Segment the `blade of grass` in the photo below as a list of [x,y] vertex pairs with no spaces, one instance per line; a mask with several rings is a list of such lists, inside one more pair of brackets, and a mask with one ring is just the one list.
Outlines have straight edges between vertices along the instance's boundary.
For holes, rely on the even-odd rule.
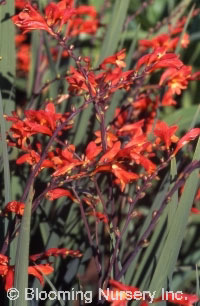
[[28,271],[29,255],[30,233],[31,212],[32,206],[32,201],[34,194],[33,185],[32,185],[29,192],[26,203],[24,211],[24,214],[22,218],[20,229],[17,246],[16,258],[15,265],[15,269],[14,286],[18,291],[19,289],[19,297],[18,299],[14,301],[13,306],[27,306],[28,302],[25,298],[25,288],[28,288]]
[[[48,35],[45,33],[43,33],[44,43],[45,48],[49,64],[49,66],[48,75],[50,80],[56,78],[57,74],[58,76],[58,71],[56,66],[56,62],[54,62],[51,52],[50,48],[50,44]],[[51,98],[56,98],[56,97],[58,94],[59,82],[55,82],[50,86],[49,93]]]
[[27,95],[29,98],[33,90],[34,82],[36,74],[36,68],[37,64],[38,52],[40,40],[40,33],[36,32],[38,31],[33,31],[31,34],[31,62],[28,77]]
[[[199,170],[197,169],[191,174],[185,184],[183,192],[172,224],[167,238],[153,276],[149,290],[156,290],[157,295],[159,295],[161,291],[161,288],[165,288],[167,284],[167,280],[172,276],[177,259],[184,236],[190,210],[195,196],[198,183],[198,174]],[[193,160],[200,160],[200,140],[199,138],[197,145],[194,155]]]
[[6,5],[1,5],[0,10],[0,38],[1,36],[0,53],[1,58],[0,63],[0,80],[2,95],[4,106],[4,113],[9,114],[14,110],[14,99],[15,97],[13,91],[13,87],[15,76],[16,62],[15,58],[16,54],[15,49],[15,36],[14,38],[15,33],[14,26],[10,18],[14,13],[14,1],[6,1]]
[[200,118],[197,114],[197,118],[195,119],[194,117],[196,113],[198,114],[198,106],[196,105],[194,105],[190,107],[185,109],[181,109],[176,111],[171,114],[164,117],[163,120],[170,125],[174,124],[178,124],[179,128],[177,135],[178,134],[184,131],[189,129],[192,121],[195,120],[197,125],[200,121]]
[[[124,93],[123,91],[117,91],[113,96],[108,110],[106,113],[106,124],[107,124],[113,119],[113,115],[115,110],[118,106],[120,102],[123,97]],[[138,37],[138,33],[140,28],[140,25],[138,25],[135,31],[135,34],[132,41],[128,54],[126,60],[126,70],[130,69],[130,67],[132,59],[133,53],[135,49]]]
[[129,5],[130,0],[126,0],[120,1],[122,0],[116,0],[114,6],[113,11],[110,22],[107,28],[108,29],[105,36],[100,53],[99,62],[99,63],[105,58],[110,55],[112,55],[115,51],[117,47],[119,42],[122,29],[127,13]]
[[4,177],[5,196],[5,203],[9,202],[11,197],[10,175],[10,169],[9,164],[8,151],[6,139],[6,132],[5,121],[3,113],[3,107],[1,91],[0,92],[0,119],[1,135],[1,139],[2,151],[3,159]]
[[185,34],[190,21],[191,21],[193,10],[194,12],[195,5],[193,5],[189,13],[186,21],[182,32],[176,48],[175,53],[179,54],[178,53],[180,52],[181,46],[181,42],[183,38],[184,34]]
[[41,269],[40,270],[38,266],[37,268],[40,272],[46,281],[49,285],[52,291],[56,293],[59,297],[58,301],[61,306],[65,306],[65,303],[62,299],[58,293],[58,291],[55,287],[53,283],[51,281],[48,276],[43,273]]
[[199,274],[198,265],[197,263],[196,266],[196,293],[199,297],[200,291],[199,277],[200,275]]
[[[175,192],[170,203],[169,203],[154,232],[149,245],[145,252],[145,253],[140,262],[137,270],[134,277],[134,282],[138,284],[141,289],[148,289],[150,279],[150,275],[152,274],[156,261],[160,254],[165,241],[167,235],[170,229],[171,223],[173,219],[174,214],[177,207],[178,199],[178,194],[179,193]],[[170,189],[172,188],[174,184],[173,180],[177,174],[176,161],[174,157],[171,162],[170,176],[171,180]],[[145,277],[143,276],[145,270]],[[167,190],[169,188],[166,188],[166,192]],[[164,191],[163,194],[164,196]]]
[[[169,187],[170,182],[169,178],[169,174],[167,173],[158,191],[155,199],[153,203],[150,211],[147,217],[146,218],[141,230],[141,233],[139,239],[141,238],[144,232],[145,232],[151,221],[153,212],[158,209],[160,204],[163,200]],[[139,251],[138,254],[135,259],[131,266],[131,269],[128,269],[125,276],[126,282],[126,283],[135,285],[136,283],[136,279],[139,279],[139,275],[136,274],[138,273],[133,273],[133,270],[134,272],[136,268],[138,263],[138,258],[140,257],[141,253],[141,251]],[[151,243],[149,246],[149,251],[151,247]]]

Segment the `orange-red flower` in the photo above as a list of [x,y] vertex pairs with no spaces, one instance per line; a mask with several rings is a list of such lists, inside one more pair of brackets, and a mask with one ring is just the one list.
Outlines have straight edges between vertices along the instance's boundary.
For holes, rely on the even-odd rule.
[[183,65],[182,61],[180,60],[179,59],[177,55],[173,53],[166,53],[166,48],[165,48],[161,47],[163,48],[158,48],[153,51],[153,53],[148,54],[139,59],[136,66],[136,71],[138,71],[139,70],[141,66],[146,65],[146,69],[145,72],[148,73],[149,73],[157,69],[162,68],[172,67],[173,68],[180,69]]
[[25,204],[22,202],[15,201],[11,201],[10,203],[9,201],[3,211],[3,214],[8,214],[9,212],[13,212],[17,214],[22,216],[24,212]]
[[27,4],[27,0],[15,0],[15,7],[18,9],[23,9],[26,4]]
[[[70,77],[69,75],[66,79],[69,83],[70,84],[69,89],[72,93],[78,94],[82,94],[84,92],[89,92],[91,88],[92,94],[94,94],[95,96],[97,85],[96,78],[95,74],[91,71],[87,74],[88,82],[87,81],[85,77],[82,73],[83,72],[79,71],[73,67],[71,67],[70,70]],[[89,85],[88,83],[89,81]]]
[[96,9],[92,6],[80,5],[82,6],[77,7],[74,16],[69,20],[66,37],[71,37],[76,36],[82,33],[93,34],[95,34],[99,26],[99,22],[97,18],[97,14]]
[[[64,121],[68,117],[69,113],[61,114],[56,114],[55,107],[53,103],[48,103],[44,110],[28,110],[24,112],[25,116],[23,120],[19,118],[15,112],[13,112],[13,116],[5,116],[7,120],[12,122],[12,125],[10,129],[13,138],[17,140],[15,145],[25,150],[27,150],[30,148],[25,146],[27,139],[33,135],[41,133],[52,137],[53,132],[56,128],[58,124]],[[67,126],[65,129],[71,128],[71,126]],[[35,157],[37,159],[36,154]]]
[[200,135],[200,128],[196,128],[192,129],[181,138],[178,142],[174,152],[173,155],[177,154],[177,153],[184,145],[193,140]]
[[13,266],[5,265],[0,265],[0,276],[2,276],[4,280],[4,287],[6,291],[11,288],[13,287],[14,277],[14,268]]
[[100,68],[104,70],[108,69],[107,68],[106,65],[109,64],[113,64],[117,66],[118,67],[122,68],[126,67],[126,62],[125,64],[124,60],[126,56],[126,52],[125,54],[126,49],[123,49],[121,50],[115,54],[106,58],[100,65]]
[[99,163],[109,162],[112,161],[119,151],[120,151],[121,143],[122,142],[118,141],[114,143],[111,149],[110,149],[100,158]]
[[[5,255],[0,254],[0,276],[2,276],[4,280],[5,284],[5,289],[6,291],[9,289],[13,287],[14,278],[15,268],[14,266],[10,266],[8,263],[8,257],[7,259]],[[44,282],[44,279],[43,274],[47,275],[53,272],[54,271],[53,267],[49,264],[39,264],[41,265],[29,266],[28,269],[27,273],[35,276],[35,277],[39,279],[40,282],[43,286]]]
[[66,0],[63,0],[57,3],[52,3],[54,2],[49,3],[45,9],[45,16],[46,22],[49,27],[55,26],[59,25],[58,26],[57,32],[60,32],[62,30],[62,26],[68,22],[71,17],[75,14],[76,10],[72,8]]
[[9,261],[9,260],[8,256],[6,256],[2,254],[0,254],[0,265],[7,265]]
[[197,207],[192,207],[191,209],[191,213],[196,214],[200,214],[200,209],[196,208]]
[[20,72],[27,73],[29,71],[30,63],[30,45],[24,43],[19,46],[17,52],[17,68]]
[[44,276],[42,275],[47,275],[51,274],[54,270],[54,268],[49,264],[38,264],[40,265],[29,266],[28,269],[28,274],[35,276],[40,282],[43,287],[44,284]]
[[104,222],[106,224],[108,224],[108,217],[104,214],[100,212],[95,211],[91,211],[86,214],[88,215],[93,216],[99,220],[97,221]]
[[78,166],[84,164],[82,163],[84,162],[79,159],[74,157],[74,155],[75,147],[72,145],[67,148],[63,150],[57,149],[58,156],[53,157],[52,160],[52,161],[55,165],[56,170],[53,174],[53,176],[59,176],[64,175],[68,172],[71,172],[71,170]]
[[92,141],[87,145],[86,152],[86,156],[89,161],[90,161],[94,160],[95,156],[96,158],[102,150],[102,146],[100,144],[98,147],[94,141]]
[[188,81],[190,80],[192,67],[190,66],[186,66],[184,65],[178,70],[174,68],[168,68],[162,75],[160,80],[159,85],[163,85],[164,82],[167,82],[168,87],[171,89],[172,94],[175,94],[180,95],[182,90],[186,89],[188,85]]
[[[112,133],[108,131],[106,131],[106,138],[107,144],[109,148],[112,148],[113,144],[118,140],[118,137]],[[96,131],[95,134],[96,138],[97,137],[95,141],[95,143],[99,144],[102,143],[101,134],[101,132],[100,131]]]
[[173,97],[173,92],[171,88],[167,90],[162,98],[162,101],[161,102],[163,106],[165,106],[176,105],[177,101],[176,103],[176,99],[175,101]]
[[55,35],[51,28],[48,26],[45,20],[35,8],[29,3],[27,3],[24,8],[19,14],[12,17],[12,20],[14,23],[16,25],[21,29],[23,30],[23,33],[29,32],[29,31],[38,29],[39,30],[44,30],[48,32],[50,34],[54,36]]
[[169,148],[172,142],[176,142],[178,141],[178,137],[174,135],[174,134],[178,128],[179,127],[175,125],[170,127],[164,122],[157,122],[156,127],[154,131],[154,134],[159,138],[156,141],[158,144],[161,140],[162,141],[165,143],[166,149],[170,149]]
[[162,295],[164,296],[154,299],[154,301],[152,302],[156,303],[164,300],[177,305],[188,306],[193,306],[197,301],[198,303],[199,298],[198,296],[194,294],[190,294],[179,292],[174,292],[172,293],[168,292],[164,294]]
[[137,294],[135,293],[140,292],[139,288],[133,286],[129,286],[115,280],[111,279],[109,282],[109,283],[112,287],[112,289],[110,290],[104,290],[104,292],[102,295],[105,299],[106,297],[106,301],[110,302],[112,306],[127,306],[128,302],[128,300],[134,300],[134,294]]
[[127,306],[128,301],[131,300],[140,300],[140,306],[147,306],[152,304],[152,302],[154,303],[158,303],[162,301],[167,301],[174,304],[178,305],[187,306],[193,306],[193,304],[199,301],[199,297],[197,295],[193,294],[189,294],[181,292],[167,292],[163,293],[160,297],[156,298],[148,296],[148,292],[146,295],[138,288],[133,286],[129,286],[111,279],[108,283],[112,286],[112,290],[104,290],[103,296],[105,297],[108,302],[113,303],[110,305],[115,306]]
[[47,259],[51,256],[57,257],[58,256],[66,257],[67,256],[78,257],[82,257],[83,254],[80,251],[76,250],[70,250],[66,248],[51,248],[46,251],[42,253],[35,254],[30,256],[30,260],[35,261],[40,260]]
[[[73,1],[66,0],[62,0],[57,3],[52,2],[47,5],[45,9],[45,15],[44,17],[29,3],[26,4],[22,12],[12,18],[13,22],[26,33],[26,32],[37,29],[47,31],[51,35],[55,37],[61,31],[64,24],[68,24],[66,37],[69,37],[77,35],[81,33],[87,33],[91,34],[95,33],[98,28],[99,24],[97,17],[96,19],[97,14],[95,8],[91,6],[81,6],[77,8],[73,8]],[[81,18],[82,14],[90,17],[90,19]]]
[[116,183],[120,185],[120,188],[122,192],[124,191],[125,187],[125,185],[139,178],[138,174],[131,172],[127,171],[125,167],[121,164],[116,162],[115,163],[97,167],[93,173],[94,174],[100,172],[112,172],[116,177]]
[[46,197],[50,200],[52,201],[53,200],[63,197],[69,197],[73,202],[77,202],[78,203],[77,199],[73,196],[72,192],[71,192],[68,190],[60,188],[55,188],[57,189],[53,189],[47,192]]
[[[164,47],[165,48],[169,51],[171,50],[175,50],[180,39],[180,37],[171,37],[171,33],[169,34],[161,34],[151,39],[147,40],[148,39],[141,40],[140,39],[139,44],[145,51],[147,48],[151,48],[155,49],[160,47]],[[189,35],[186,33],[185,32],[181,40],[181,45],[183,48],[187,48],[189,44],[190,40],[189,39]]]

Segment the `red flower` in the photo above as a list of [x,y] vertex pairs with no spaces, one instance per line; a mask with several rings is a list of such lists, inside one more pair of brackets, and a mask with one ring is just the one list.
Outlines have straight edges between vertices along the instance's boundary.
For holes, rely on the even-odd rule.
[[[73,17],[68,23],[67,34],[68,37],[72,37],[78,35],[82,33],[93,34],[95,34],[99,26],[99,22],[97,18],[96,20],[97,14],[96,10],[93,6],[89,6],[83,5],[76,8],[75,13]],[[87,16],[85,20],[85,15]]]
[[53,200],[63,197],[68,197],[74,202],[78,203],[78,201],[77,200],[69,190],[67,190],[60,188],[55,188],[57,189],[53,189],[47,192],[46,197],[50,200],[52,201]]
[[[118,140],[118,137],[112,133],[110,132],[106,132],[106,138],[107,144],[109,148],[112,148],[114,143]],[[95,134],[97,138],[94,142],[98,144],[102,142],[101,137],[101,133],[100,131],[96,131]]]
[[66,248],[51,248],[46,251],[42,253],[35,254],[30,256],[30,260],[35,261],[40,260],[47,259],[51,256],[52,256],[56,257],[61,255],[63,257],[69,256],[76,257],[82,257],[83,254],[80,251],[76,250],[70,250]]
[[21,202],[15,201],[11,201],[10,203],[9,201],[3,211],[4,214],[8,214],[9,212],[13,212],[17,214],[22,216],[24,212],[25,204]]
[[38,264],[40,265],[30,266],[28,268],[28,274],[30,274],[36,277],[40,281],[41,285],[44,285],[44,278],[43,274],[46,275],[47,275],[51,274],[54,270],[54,268],[49,264]]
[[115,54],[111,56],[106,58],[100,65],[100,69],[106,70],[107,69],[106,65],[109,64],[113,64],[117,66],[118,67],[122,68],[126,67],[126,63],[122,60],[124,60],[126,56],[125,50],[126,52],[126,49],[123,49],[121,50]]
[[97,83],[95,79],[95,75],[93,72],[89,72],[87,78],[88,76],[88,81],[90,85],[90,87],[86,81],[85,77],[81,72],[77,70],[73,67],[71,67],[70,70],[70,76],[69,76],[65,79],[70,83],[69,90],[70,91],[76,94],[81,94],[84,92],[89,92],[91,87],[92,94],[96,94]]
[[95,142],[93,141],[92,141],[87,145],[86,152],[86,156],[89,161],[92,161],[95,157],[99,155],[99,154],[102,150],[102,146],[97,146]]
[[173,98],[173,92],[171,88],[167,90],[164,95],[162,99],[162,105],[165,106],[175,105],[177,104],[175,100]]
[[66,1],[67,0],[63,0],[57,3],[49,3],[45,9],[45,17],[47,24],[50,27],[59,25],[57,26],[59,27],[57,31],[58,32],[60,32],[62,30],[62,26],[68,22],[71,17],[75,14],[76,10],[72,8],[71,7]]
[[188,85],[188,80],[189,80],[191,76],[191,72],[192,68],[191,66],[186,66],[184,65],[178,70],[174,68],[168,68],[162,75],[160,80],[159,85],[162,85],[166,80],[168,86],[171,90],[172,94],[176,93],[176,94],[180,95],[182,90],[186,89]]
[[191,213],[196,214],[200,214],[200,209],[196,208],[197,207],[192,207],[191,209]]
[[71,170],[78,166],[83,164],[83,162],[76,158],[74,158],[74,153],[75,147],[71,145],[67,148],[63,150],[56,149],[59,155],[52,158],[52,160],[55,164],[56,168],[56,170],[53,174],[53,176],[57,176],[64,175],[68,172],[71,172]]
[[179,69],[183,66],[183,64],[179,59],[177,55],[173,53],[167,53],[166,55],[166,48],[156,48],[153,53],[145,55],[141,58],[139,60],[136,66],[136,71],[138,71],[142,65],[146,64],[146,73],[149,73],[157,69],[161,68],[170,67],[174,68]]
[[76,36],[82,33],[91,34],[95,34],[99,26],[99,21],[95,19],[93,20],[84,20],[81,18],[77,18],[73,20],[71,20],[69,21],[68,32],[67,31],[67,36],[71,37]]
[[154,299],[154,301],[152,302],[156,303],[164,300],[172,303],[178,305],[187,306],[191,306],[195,303],[199,301],[199,297],[197,295],[184,293],[180,292],[175,292],[171,293],[165,293],[164,296]]
[[97,12],[94,6],[82,5],[76,8],[76,16],[88,15],[89,16],[92,18],[96,18],[97,16]]
[[112,172],[116,177],[116,183],[120,185],[120,188],[122,192],[124,191],[125,187],[125,185],[133,181],[133,180],[137,180],[139,177],[136,173],[130,172],[126,170],[124,166],[117,162],[111,165],[100,166],[92,173],[94,174],[98,172],[104,172],[104,171],[108,172]]
[[139,288],[131,286],[128,286],[122,283],[112,280],[108,281],[113,288],[113,290],[108,292],[105,289],[103,294],[109,302],[112,302],[112,306],[122,306],[120,305],[126,306],[128,302],[129,299],[130,301],[130,293],[132,293],[132,300],[137,299],[138,301],[140,296],[142,301],[139,306],[147,306],[152,304],[150,303],[157,303],[163,301],[167,301],[177,305],[187,306],[191,306],[195,303],[199,301],[199,299],[197,295],[192,294],[188,294],[181,292],[172,292],[174,293],[167,292],[158,298],[154,298],[153,301],[149,302],[148,301],[148,296],[144,297],[142,293]]
[[8,256],[6,256],[2,254],[0,254],[0,265],[7,265],[9,260]]
[[139,131],[142,132],[142,128],[144,124],[144,119],[141,120],[134,123],[124,125],[123,127],[118,130],[118,134],[121,135],[125,135],[129,134],[130,135],[134,134]]
[[178,137],[174,135],[174,134],[178,128],[178,126],[173,126],[169,127],[165,122],[158,122],[154,131],[154,134],[160,139],[157,139],[157,144],[160,140],[163,141],[165,143],[166,149],[170,149],[169,148],[172,142],[176,142],[178,141]]
[[114,143],[111,149],[110,149],[103,155],[99,161],[99,163],[109,162],[112,161],[119,151],[120,151],[121,143],[122,142],[118,141]]
[[91,211],[86,214],[88,215],[93,216],[99,220],[97,221],[104,222],[106,224],[108,224],[108,217],[104,214],[100,212],[95,211]]
[[195,196],[195,201],[199,201],[200,199],[200,187],[197,191],[196,198]]
[[15,7],[18,9],[23,9],[27,3],[27,0],[15,0]]
[[[145,51],[147,48],[151,48],[155,49],[161,47],[163,47],[167,49],[168,50],[175,50],[180,38],[179,37],[171,38],[171,33],[169,34],[162,34],[155,37],[150,40],[145,40],[147,39],[141,40],[140,39],[139,44]],[[189,35],[186,33],[184,33],[183,37],[181,40],[181,46],[186,49],[189,43]]]
[[146,39],[142,40],[139,41],[139,45],[144,49],[151,48],[155,49],[160,47],[164,47],[168,49],[170,49],[169,45],[170,37],[168,34],[161,34],[149,40]]
[[17,54],[17,68],[20,72],[27,73],[29,71],[30,63],[30,45],[26,44],[22,44],[18,47]]
[[175,151],[174,151],[173,155],[177,154],[178,151],[186,144],[192,140],[193,140],[200,135],[200,128],[196,128],[192,129],[187,133],[178,141]]
[[0,276],[2,276],[4,280],[5,284],[4,287],[6,291],[11,288],[13,287],[14,277],[14,268],[13,266],[5,265],[0,265]]
[[[18,117],[14,111],[12,116],[6,116],[6,120],[11,121],[12,125],[10,129],[12,133],[12,137],[17,140],[17,146],[25,150],[30,148],[25,147],[26,141],[30,136],[41,133],[47,135],[52,136],[53,132],[56,128],[58,123],[63,122],[68,117],[69,113],[61,114],[56,114],[55,107],[53,103],[48,103],[44,110],[29,110],[25,111],[25,117],[23,120]],[[71,126],[67,126],[65,129],[71,128]],[[36,154],[34,158],[36,158],[37,152]]]
[[[6,291],[11,288],[13,287],[14,277],[15,267],[13,266],[8,265],[8,260],[4,258],[5,256],[1,254],[0,255],[0,274],[3,278],[5,283],[5,289]],[[53,267],[49,264],[39,264],[41,265],[29,266],[28,269],[28,274],[35,275],[33,276],[37,277],[42,285],[44,284],[44,279],[43,274],[47,275],[53,272],[54,271]]]
[[[108,283],[112,286],[112,290],[104,290],[104,293],[102,294],[106,299],[106,301],[111,302],[111,305],[114,306],[126,306],[131,297],[132,301],[133,299],[134,301],[134,295],[135,293],[140,291],[139,288],[133,286],[129,286],[117,281],[111,279]],[[129,292],[128,296],[127,293],[127,292]],[[132,299],[131,296],[131,294],[132,295]]]
[[54,36],[55,35],[51,28],[48,26],[45,20],[40,14],[31,4],[27,3],[24,8],[22,12],[19,13],[19,14],[12,17],[12,21],[15,22],[13,23],[23,30],[23,33],[29,32],[29,31],[38,29],[47,31],[50,34]]
[[[40,154],[39,154],[35,151],[34,150],[30,150],[29,152],[21,156],[16,160],[16,164],[20,164],[27,163],[33,166],[37,164],[39,162],[40,158]],[[42,163],[40,170],[42,170],[44,168],[54,168],[54,166],[53,162],[47,159],[45,159]]]

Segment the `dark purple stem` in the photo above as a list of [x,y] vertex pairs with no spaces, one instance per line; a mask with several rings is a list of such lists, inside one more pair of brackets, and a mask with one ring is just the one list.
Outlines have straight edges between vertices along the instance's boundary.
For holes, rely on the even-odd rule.
[[83,206],[82,201],[76,191],[74,187],[72,187],[72,190],[79,203],[80,207],[80,210],[83,221],[86,229],[89,242],[91,249],[93,250],[95,263],[97,271],[99,276],[101,275],[101,266],[99,260],[99,251],[95,246],[93,242],[93,241],[90,230],[85,213]]
[[142,247],[143,246],[143,242],[148,238],[154,229],[156,225],[158,220],[160,217],[166,206],[170,201],[173,195],[179,188],[183,186],[186,180],[191,173],[198,168],[200,168],[200,161],[193,161],[187,166],[183,172],[179,177],[177,181],[169,192],[168,192],[159,209],[156,213],[147,229],[146,230],[136,245],[134,250],[133,252],[127,260],[122,269],[118,274],[116,278],[118,280],[122,277],[134,259],[138,252]]

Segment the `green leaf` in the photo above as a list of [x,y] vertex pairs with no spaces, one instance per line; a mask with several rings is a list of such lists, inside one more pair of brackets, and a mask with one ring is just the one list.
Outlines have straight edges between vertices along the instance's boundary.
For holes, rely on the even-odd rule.
[[[140,275],[141,272],[144,268],[148,259],[148,253],[151,254],[151,253],[154,248],[154,243],[156,243],[158,234],[153,234],[152,239],[152,240],[146,251],[142,260],[139,260],[142,250],[139,251],[137,256],[132,264],[132,268],[127,270],[126,275],[126,283],[135,285],[137,283],[141,276]],[[167,173],[163,180],[161,185],[154,200],[151,208],[146,218],[141,230],[140,235],[138,239],[139,240],[148,227],[151,221],[153,212],[158,209],[159,209],[161,203],[165,197],[166,193],[168,190],[170,182],[169,178],[169,174]],[[166,218],[164,215],[164,217],[160,219],[158,227],[162,228]],[[137,271],[136,270],[136,268],[138,264],[140,265],[137,270]],[[146,274],[147,270],[146,268],[145,272]],[[135,271],[135,273],[132,271]]]
[[3,159],[4,177],[5,195],[5,203],[9,202],[11,197],[10,174],[10,169],[9,164],[8,151],[6,139],[6,133],[5,120],[3,114],[3,108],[1,90],[0,92],[0,119],[1,137],[1,143]]
[[51,289],[51,291],[55,292],[59,298],[58,300],[60,305],[63,306],[65,306],[65,304],[62,298],[59,296],[58,291],[51,281],[49,277],[43,273],[43,272],[38,266],[37,268],[40,272],[46,281],[49,285]]
[[30,233],[30,229],[31,213],[33,196],[34,196],[33,186],[32,184],[27,198],[27,199],[21,223],[19,235],[18,239],[16,256],[15,267],[14,288],[16,288],[19,292],[19,297],[18,299],[14,301],[13,305],[16,306],[27,306],[28,302],[25,298],[25,288],[28,288],[28,273],[29,255]]
[[15,97],[14,92],[14,83],[16,66],[15,53],[15,36],[14,38],[15,33],[14,26],[10,18],[14,13],[14,1],[6,1],[6,4],[0,6],[0,21],[1,19],[0,28],[0,35],[1,39],[0,50],[0,58],[1,56],[0,65],[0,80],[2,95],[4,106],[4,113],[9,114],[14,110],[14,101]]
[[[45,48],[47,57],[48,58],[49,66],[48,72],[49,80],[55,79],[58,73],[58,71],[56,65],[56,64],[53,59],[50,48],[50,41],[48,36],[47,33],[43,33],[44,43]],[[58,90],[59,84],[58,82],[55,82],[52,84],[51,85],[49,90],[50,98],[56,98],[58,94]]]
[[[171,278],[174,270],[185,232],[191,207],[195,196],[198,184],[198,174],[199,170],[197,169],[190,175],[184,186],[184,190],[180,199],[171,227],[164,246],[161,255],[159,259],[151,282],[149,290],[151,291],[156,290],[157,295],[159,295],[161,291],[161,288],[165,288],[167,284],[167,280]],[[200,139],[199,139],[194,155],[193,160],[200,160]]]
[[178,133],[177,134],[189,129],[191,125],[191,123],[194,119],[198,125],[200,122],[200,118],[198,115],[199,108],[197,105],[193,105],[193,106],[175,111],[171,114],[167,116],[166,115],[163,119],[166,123],[170,125],[177,124],[179,127]]
[[124,22],[126,17],[129,4],[130,0],[126,0],[120,1],[122,0],[116,0],[114,6],[113,11],[109,25],[108,25],[106,34],[103,42],[102,47],[100,52],[99,63],[105,58],[108,56],[112,55],[116,50],[120,39],[120,36]]
[[[111,100],[111,102],[108,110],[106,113],[106,124],[110,124],[108,123],[113,119],[113,115],[115,111],[115,110],[119,105],[119,104],[123,97],[124,93],[123,91],[119,91],[115,92]],[[132,69],[130,67],[132,59],[133,53],[135,49],[138,38],[138,34],[140,27],[140,25],[138,25],[134,33],[133,39],[129,50],[127,55],[126,62],[126,70]]]
[[195,5],[193,5],[189,13],[186,21],[182,32],[180,38],[178,42],[178,44],[176,48],[175,53],[179,54],[178,53],[180,52],[181,46],[181,42],[183,38],[184,34],[185,34],[190,21],[191,21],[193,10],[194,12]]

